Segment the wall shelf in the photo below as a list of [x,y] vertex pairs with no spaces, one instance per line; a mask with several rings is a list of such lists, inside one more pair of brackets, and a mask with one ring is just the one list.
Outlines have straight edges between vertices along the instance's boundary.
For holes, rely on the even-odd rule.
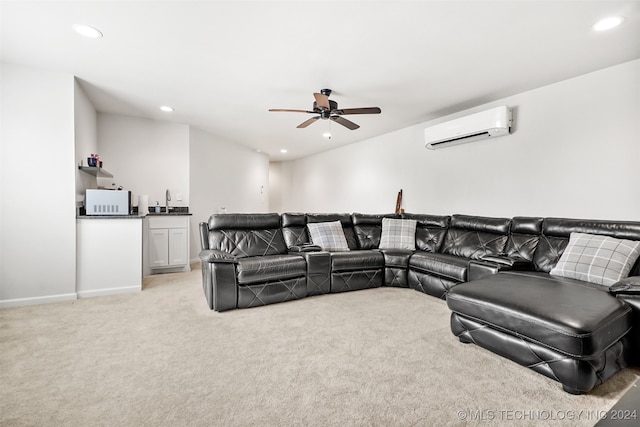
[[104,177],[109,178],[113,177],[113,175],[105,170],[101,168],[97,167],[79,166],[78,167],[79,169],[84,172],[97,177]]

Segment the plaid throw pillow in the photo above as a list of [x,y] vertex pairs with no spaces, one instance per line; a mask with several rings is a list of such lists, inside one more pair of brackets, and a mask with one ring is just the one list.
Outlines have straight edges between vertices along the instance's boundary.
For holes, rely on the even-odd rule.
[[636,260],[640,254],[640,241],[634,241],[614,238],[605,236],[580,233],[575,232],[570,234],[570,240],[557,265],[550,271],[551,275],[562,277],[577,279],[601,285],[610,286],[622,279],[627,277]]
[[340,221],[333,221],[335,222],[312,223],[308,223],[307,227],[313,244],[320,246],[323,250],[336,252],[343,251],[350,251]]
[[415,250],[415,239],[417,220],[399,219],[383,218],[382,223],[382,229],[379,247],[381,249],[404,249]]

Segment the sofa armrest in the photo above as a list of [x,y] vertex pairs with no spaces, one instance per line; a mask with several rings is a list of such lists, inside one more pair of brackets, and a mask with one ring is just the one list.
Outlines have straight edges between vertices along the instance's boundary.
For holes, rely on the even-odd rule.
[[615,295],[636,295],[640,296],[640,276],[632,276],[621,280],[614,284],[609,288],[609,292]]
[[467,277],[467,281],[478,280],[497,273],[501,271],[516,270],[531,270],[532,262],[519,258],[514,258],[505,256],[493,255],[487,255],[478,260],[471,260],[469,263],[469,267]]
[[[213,261],[206,261],[206,255],[201,264],[203,282],[202,283],[205,298],[210,309],[214,310],[219,312],[237,308],[237,292],[236,269],[233,263],[226,261],[221,262]],[[213,251],[220,253],[224,254],[224,252],[218,251]],[[204,257],[201,252],[201,259]]]
[[206,249],[200,252],[199,257],[202,262],[217,263],[237,263],[237,258],[233,255],[229,253],[217,250]]
[[504,266],[491,262],[487,262],[480,260],[470,260],[468,267],[467,277],[466,281],[480,280],[481,279],[495,274],[499,272],[500,270],[505,268]]
[[481,258],[482,261],[498,264],[500,266],[508,267],[514,270],[527,270],[532,268],[532,262],[521,258],[510,257],[503,255],[486,255]]
[[205,222],[200,222],[199,225],[199,234],[201,246],[202,249],[209,249],[208,232],[209,234],[208,224]]
[[302,244],[304,245],[299,245],[288,247],[288,251],[292,253],[309,252],[317,252],[322,250],[321,246],[310,244]]
[[330,286],[331,260],[331,256],[329,252],[320,250],[321,251],[313,250],[315,251],[299,252],[289,252],[293,255],[297,255],[305,259],[307,266],[307,296],[330,293]]

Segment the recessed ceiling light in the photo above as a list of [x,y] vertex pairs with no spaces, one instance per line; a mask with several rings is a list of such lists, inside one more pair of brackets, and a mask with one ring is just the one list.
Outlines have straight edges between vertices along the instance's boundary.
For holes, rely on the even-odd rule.
[[619,16],[612,16],[603,19],[594,24],[592,28],[596,31],[605,31],[613,28],[619,26],[623,22],[624,18]]
[[102,38],[103,36],[102,32],[95,28],[87,25],[81,24],[74,24],[72,27],[77,33],[85,37],[92,38]]
[[175,109],[169,106],[163,105],[165,106],[161,106],[160,109],[165,112],[173,112],[174,110]]
[[280,152],[283,153],[283,154],[289,152],[285,149],[281,149]]

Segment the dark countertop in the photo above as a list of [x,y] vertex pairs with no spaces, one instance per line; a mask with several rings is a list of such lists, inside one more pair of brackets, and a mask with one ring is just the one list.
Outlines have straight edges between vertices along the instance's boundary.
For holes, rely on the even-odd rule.
[[[156,205],[152,206],[149,206],[149,211],[148,215],[190,215],[188,206],[173,206],[169,208],[169,212],[167,214],[165,206],[160,206],[160,214],[155,212]],[[133,209],[133,213],[137,213],[138,208],[134,206]]]
[[76,216],[77,219],[140,219],[146,216],[192,216],[188,207],[171,207],[169,213],[165,212],[165,207],[161,207],[161,212],[159,213],[154,212],[154,207],[150,207],[150,212],[146,215],[139,215],[137,212],[137,207],[133,207],[133,213],[130,215],[86,215],[84,208],[79,208],[79,211]]
[[136,215],[138,214],[134,215],[78,215],[77,214],[76,219],[142,219],[146,216],[142,215]]
[[192,214],[193,213],[185,212],[179,212],[181,211],[176,212],[170,211],[169,213],[163,212],[160,213],[150,212],[146,215],[149,216],[191,216]]
[[135,214],[129,215],[77,215],[75,219],[142,219],[148,216],[158,217],[161,216],[192,216],[192,213],[178,212],[172,212],[168,213],[161,212],[163,213],[150,213],[147,215],[139,215]]

